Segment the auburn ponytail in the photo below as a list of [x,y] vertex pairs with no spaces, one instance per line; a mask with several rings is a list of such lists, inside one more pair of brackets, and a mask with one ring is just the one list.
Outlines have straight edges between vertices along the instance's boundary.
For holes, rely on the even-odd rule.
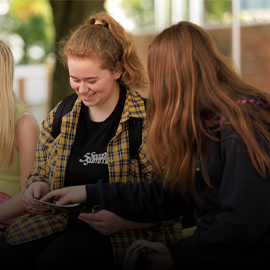
[[118,66],[121,66],[122,71],[122,75],[119,82],[130,88],[140,89],[144,89],[148,86],[147,76],[142,63],[137,53],[134,37],[129,33],[115,20],[105,12],[101,12],[93,15],[88,18],[85,23],[72,33],[68,40],[59,41],[59,54],[66,64],[68,56],[85,57],[98,57],[103,61],[102,68],[112,71]]

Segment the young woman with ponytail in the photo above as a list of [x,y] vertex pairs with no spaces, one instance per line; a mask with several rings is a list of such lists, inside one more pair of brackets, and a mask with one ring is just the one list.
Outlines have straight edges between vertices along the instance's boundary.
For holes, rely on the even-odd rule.
[[[0,240],[1,265],[5,259],[9,266],[22,266],[25,256],[29,258],[24,266],[30,269],[62,269],[66,267],[105,269],[122,263],[126,250],[132,242],[138,239],[161,242],[166,245],[181,240],[181,228],[180,217],[163,222],[147,223],[139,223],[126,220],[106,210],[102,210],[102,206],[96,205],[88,211],[95,213],[69,213],[34,201],[30,197],[41,199],[49,192],[63,188],[75,190],[79,194],[84,194],[88,189],[88,185],[95,184],[101,179],[105,183],[123,182],[127,185],[133,182],[149,183],[153,176],[154,170],[149,161],[143,143],[139,150],[139,160],[129,157],[129,117],[142,118],[142,142],[146,139],[146,112],[143,100],[136,90],[146,89],[148,81],[143,66],[137,54],[133,38],[122,26],[106,13],[99,13],[92,16],[66,39],[59,43],[59,55],[68,68],[71,87],[77,92],[78,97],[70,113],[63,117],[61,131],[57,138],[52,137],[52,125],[57,105],[49,114],[43,123],[36,154],[34,169],[25,183],[24,204],[29,214],[17,219]],[[92,215],[96,218],[94,222]]]

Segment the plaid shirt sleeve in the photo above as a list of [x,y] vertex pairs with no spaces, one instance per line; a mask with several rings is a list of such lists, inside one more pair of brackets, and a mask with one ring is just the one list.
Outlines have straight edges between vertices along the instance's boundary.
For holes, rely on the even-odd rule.
[[47,167],[46,169],[47,163],[48,155],[48,150],[54,143],[54,139],[51,134],[52,125],[53,121],[53,117],[58,105],[57,105],[49,114],[45,120],[43,121],[36,150],[35,157],[34,169],[33,170],[29,175],[27,179],[24,184],[24,191],[34,182],[41,181],[45,182],[49,184],[49,182],[47,174]]

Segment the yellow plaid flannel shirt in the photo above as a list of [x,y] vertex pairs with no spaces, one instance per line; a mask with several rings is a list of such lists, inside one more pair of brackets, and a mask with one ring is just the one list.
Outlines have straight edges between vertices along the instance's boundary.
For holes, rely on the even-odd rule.
[[[75,138],[77,125],[80,113],[82,101],[78,97],[71,112],[64,116],[62,120],[61,132],[55,140],[51,134],[54,115],[58,105],[50,112],[47,118],[43,121],[40,135],[36,151],[34,168],[25,183],[26,190],[32,182],[43,181],[49,184],[51,190],[58,189],[64,187],[65,172],[72,145]],[[109,175],[110,182],[150,182],[153,174],[153,169],[142,146],[139,150],[140,161],[134,159],[130,159],[129,154],[128,117],[137,117],[143,119],[143,140],[145,143],[146,133],[146,114],[143,101],[140,95],[135,91],[131,90],[127,90],[125,105],[117,131],[114,137],[109,143],[107,147],[107,152]],[[38,214],[28,214],[18,218],[6,231],[6,239],[11,245],[15,245],[41,238],[51,234],[59,232],[65,229],[68,223],[68,214],[62,211],[55,209],[54,210]],[[182,236],[181,218],[180,217],[173,220],[160,223],[159,225],[152,228],[143,229],[123,230],[114,234],[110,235],[116,265],[122,263],[126,251],[132,242],[139,239],[144,239],[150,241],[161,242],[167,245],[180,240]]]

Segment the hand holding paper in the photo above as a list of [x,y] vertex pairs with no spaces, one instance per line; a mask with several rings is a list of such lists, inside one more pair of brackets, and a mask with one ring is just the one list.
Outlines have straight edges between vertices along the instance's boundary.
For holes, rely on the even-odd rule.
[[57,203],[57,205],[62,206],[60,205],[65,205],[73,203],[81,203],[86,202],[86,190],[84,185],[80,185],[82,186],[77,186],[67,187],[55,190],[50,192],[40,200],[44,202],[46,201],[53,197],[58,196],[60,197],[60,199]]
[[44,182],[33,182],[24,193],[22,198],[23,204],[27,211],[31,213],[39,213],[50,210],[51,208],[50,206],[42,204],[42,203],[32,200],[31,198],[40,198],[47,194],[50,190],[50,188],[48,184]]

